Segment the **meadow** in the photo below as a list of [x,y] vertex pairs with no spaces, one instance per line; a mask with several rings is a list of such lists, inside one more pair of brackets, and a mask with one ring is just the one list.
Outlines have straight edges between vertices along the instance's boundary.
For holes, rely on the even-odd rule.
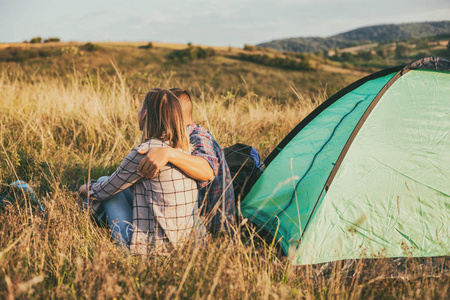
[[92,178],[112,173],[130,149],[139,143],[140,136],[137,121],[137,111],[146,91],[154,87],[182,87],[191,91],[194,97],[194,120],[209,129],[224,148],[238,142],[255,146],[263,160],[298,122],[333,93],[366,74],[359,71],[351,71],[313,57],[315,71],[286,70],[233,59],[227,53],[235,49],[216,49],[215,56],[175,63],[166,57],[173,49],[161,46],[143,50],[136,45],[104,44],[94,51],[85,50],[81,44],[39,47],[35,55],[23,55],[27,50],[7,49],[22,52],[22,59],[0,61],[0,194],[8,189],[7,185],[17,179],[25,180],[33,187],[46,211],[45,215],[41,214],[26,195],[17,194],[15,203],[0,209],[0,299],[27,298],[149,298],[164,299],[197,298],[203,299],[370,298],[402,299],[407,298],[449,298],[449,258],[366,259],[355,261],[343,261],[311,266],[292,266],[287,258],[278,251],[275,241],[260,236],[256,228],[243,220],[237,228],[235,237],[221,235],[209,238],[208,247],[202,248],[186,247],[166,257],[132,257],[112,243],[108,228],[95,226],[88,214],[75,204],[73,193],[76,187]]

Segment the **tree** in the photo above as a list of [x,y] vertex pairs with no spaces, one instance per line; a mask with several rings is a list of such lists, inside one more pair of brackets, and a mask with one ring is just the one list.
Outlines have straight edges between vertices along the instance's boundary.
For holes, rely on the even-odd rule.
[[401,58],[407,57],[409,54],[410,50],[408,46],[406,44],[402,43],[401,44],[397,44],[397,46],[395,52],[396,57]]
[[60,42],[60,39],[55,37],[50,38],[46,39],[45,38],[44,43],[53,42]]
[[245,44],[243,49],[247,51],[253,51],[257,49],[257,47],[251,45]]
[[153,48],[153,46],[152,42],[147,43],[149,44],[143,46],[139,46],[140,49],[149,49]]
[[341,59],[344,61],[349,61],[353,60],[354,55],[352,53],[348,52],[343,52],[341,55]]
[[42,39],[41,37],[35,37],[31,39],[30,42],[31,43],[41,43]]

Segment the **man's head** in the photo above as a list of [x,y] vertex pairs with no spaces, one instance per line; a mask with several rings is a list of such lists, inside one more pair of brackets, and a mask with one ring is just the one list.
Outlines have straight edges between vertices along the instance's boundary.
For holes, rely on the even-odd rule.
[[183,116],[184,121],[186,126],[192,123],[193,122],[192,117],[192,103],[191,98],[189,94],[186,90],[179,88],[173,88],[169,90],[178,98],[178,99],[181,105]]

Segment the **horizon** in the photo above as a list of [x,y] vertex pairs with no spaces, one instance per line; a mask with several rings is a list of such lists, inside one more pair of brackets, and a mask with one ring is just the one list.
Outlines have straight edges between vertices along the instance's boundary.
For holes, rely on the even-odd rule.
[[[393,25],[419,24],[422,23],[429,23],[450,22],[450,20],[436,20],[432,21],[409,22],[403,23],[388,23],[376,24],[368,25],[346,30],[335,33],[330,35],[324,36],[317,36],[319,35],[311,36],[293,36],[287,37],[275,38],[269,41],[264,41],[256,43],[250,45],[255,45],[263,43],[281,40],[287,39],[304,38],[328,38],[333,36],[360,29],[374,27],[378,26]],[[132,43],[134,42],[139,43],[154,42],[158,43],[175,44],[185,44],[178,42],[170,42],[154,40],[66,40],[57,36],[34,36],[29,38],[30,39],[38,37],[41,37],[43,40],[47,38],[60,38],[61,42],[69,43],[73,42],[76,43],[93,42],[104,43],[115,42],[120,43],[124,43],[128,42]],[[4,42],[0,42],[0,44],[19,43],[29,42],[26,39],[22,41]],[[224,47],[228,45],[211,45],[211,46]],[[242,48],[238,46],[232,46],[240,48]],[[205,44],[205,46],[210,46],[206,44]]]

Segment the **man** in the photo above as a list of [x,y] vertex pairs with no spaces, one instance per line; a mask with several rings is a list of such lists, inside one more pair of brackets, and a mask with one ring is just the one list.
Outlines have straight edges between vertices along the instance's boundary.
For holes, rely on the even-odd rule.
[[231,175],[222,149],[208,130],[192,122],[192,102],[189,93],[182,89],[175,88],[171,90],[179,100],[182,108],[183,118],[188,129],[190,143],[193,147],[192,155],[185,154],[172,148],[155,148],[145,151],[141,151],[140,154],[146,154],[138,167],[138,171],[144,177],[153,178],[158,171],[169,162],[184,172],[185,174],[199,182],[199,206],[202,207],[201,213],[204,218],[208,229],[212,231],[230,230],[235,220],[235,202]]

